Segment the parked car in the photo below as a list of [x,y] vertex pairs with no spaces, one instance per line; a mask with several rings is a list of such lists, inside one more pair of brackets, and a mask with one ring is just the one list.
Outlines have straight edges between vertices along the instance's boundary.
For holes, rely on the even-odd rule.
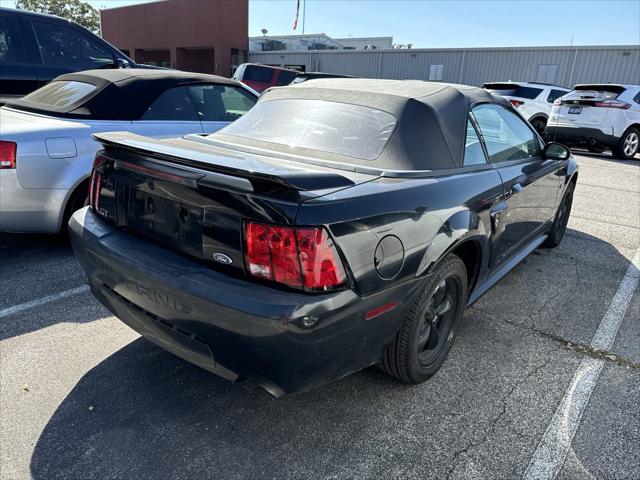
[[565,232],[578,172],[567,146],[545,143],[507,101],[479,88],[417,81],[358,79],[320,80],[266,91],[251,112],[215,134],[157,141],[128,133],[96,134],[103,146],[94,163],[90,205],[72,215],[69,238],[96,297],[124,322],[165,349],[227,379],[252,378],[276,395],[315,387],[378,362],[386,372],[408,383],[422,382],[439,369],[451,347],[463,311],[539,245],[558,246]]
[[284,86],[304,82],[308,80],[322,78],[350,78],[345,75],[320,72],[303,72],[266,65],[245,63],[239,66],[235,72],[233,78],[248,85],[257,91],[261,92],[272,86]]
[[304,82],[309,80],[313,80],[323,78],[352,78],[351,76],[345,75],[329,73],[321,72],[299,72],[292,82],[290,83],[291,85]]
[[547,137],[557,139],[571,146],[588,148],[591,152],[600,153],[608,149],[612,151],[614,157],[622,159],[632,159],[639,152],[640,134],[640,85],[600,84],[576,85],[573,92],[555,101],[547,128]]
[[125,130],[156,138],[165,138],[214,132],[242,115],[255,104],[258,93],[236,81],[210,75],[164,70],[121,69],[117,70],[96,70],[64,75],[23,98],[0,108],[0,231],[56,233],[65,224],[71,213],[85,204],[92,164],[99,144],[90,136],[98,132]]
[[492,82],[483,84],[483,87],[493,93],[507,98],[523,117],[529,121],[540,134],[544,133],[553,104],[555,100],[570,92],[572,90],[559,86],[533,82]]
[[90,69],[140,67],[120,51],[102,39],[76,23],[54,16],[7,8],[0,8],[0,105],[30,93],[62,74]]
[[286,69],[265,65],[245,63],[239,66],[234,73],[233,78],[249,86],[258,92],[261,92],[272,86],[282,86],[289,85],[295,79],[299,72],[295,70]]

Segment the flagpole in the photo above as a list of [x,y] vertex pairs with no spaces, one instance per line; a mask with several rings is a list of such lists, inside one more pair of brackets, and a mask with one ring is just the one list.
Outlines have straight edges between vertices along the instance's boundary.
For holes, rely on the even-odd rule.
[[305,28],[306,8],[306,0],[303,0],[303,10],[302,29],[302,34],[306,33],[305,32]]

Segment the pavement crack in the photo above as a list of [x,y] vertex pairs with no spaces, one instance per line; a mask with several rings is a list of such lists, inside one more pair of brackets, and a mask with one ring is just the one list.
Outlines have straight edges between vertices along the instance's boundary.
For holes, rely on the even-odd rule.
[[497,317],[479,307],[472,307],[493,320],[497,320],[517,328],[525,329],[531,332],[545,337],[561,345],[565,348],[575,352],[589,356],[593,358],[605,360],[626,368],[640,371],[640,364],[607,350],[597,349],[584,344],[566,339],[562,336],[541,330],[537,328],[525,325],[502,318]]
[[519,387],[527,383],[531,377],[535,375],[541,370],[548,366],[552,359],[548,357],[545,361],[533,368],[519,380],[513,383],[506,393],[501,396],[499,400],[501,404],[501,410],[490,422],[490,426],[486,431],[485,435],[477,441],[471,442],[463,448],[457,451],[452,458],[451,465],[447,474],[447,480],[451,479],[452,476],[459,464],[458,460],[462,455],[466,455],[472,450],[478,448],[490,439],[498,427],[502,427],[505,425],[499,425],[500,420],[506,415],[508,408],[508,400]]

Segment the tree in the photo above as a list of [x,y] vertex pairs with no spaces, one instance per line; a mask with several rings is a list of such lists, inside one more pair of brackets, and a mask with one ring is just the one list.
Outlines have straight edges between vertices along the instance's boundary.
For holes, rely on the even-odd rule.
[[73,21],[98,34],[100,29],[100,19],[98,10],[89,4],[80,0],[19,0],[15,3],[17,8],[35,12],[50,14],[58,16]]

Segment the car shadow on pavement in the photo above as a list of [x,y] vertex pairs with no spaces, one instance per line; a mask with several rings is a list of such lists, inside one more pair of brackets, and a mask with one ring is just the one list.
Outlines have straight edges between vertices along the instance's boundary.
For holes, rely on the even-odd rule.
[[627,160],[620,159],[615,157],[609,152],[597,153],[586,151],[588,150],[571,149],[573,153],[585,157],[608,162],[613,163],[625,165],[631,165],[640,166],[640,154],[636,155],[634,158]]
[[[144,339],[137,339],[103,361],[83,376],[52,415],[34,447],[30,465],[32,477],[37,480],[61,478],[103,479],[260,478],[308,478],[311,471],[324,477],[345,473],[341,465],[350,461],[350,454],[376,459],[401,427],[404,409],[399,405],[415,403],[419,389],[403,385],[374,368],[370,368],[311,392],[274,398],[251,382],[231,383],[173,356]],[[578,280],[572,267],[565,277],[563,271],[586,257],[606,258],[616,270],[610,274],[617,277],[629,262],[612,244],[582,232],[569,230],[560,249],[543,251],[515,269],[529,281],[522,292],[512,278],[501,286],[513,290],[509,295],[520,296],[531,289],[530,280],[563,282],[564,289],[571,289]],[[446,404],[461,395],[448,373],[439,372],[440,381],[430,384],[424,398],[436,397]],[[543,304],[549,299],[531,294],[530,302]],[[371,424],[382,438],[361,439],[372,433]],[[348,448],[353,443],[363,440],[367,447]],[[458,368],[469,369],[466,360]],[[595,322],[601,317],[599,313],[593,317]],[[592,320],[581,320],[585,325]]]
[[[353,434],[350,429],[366,425],[383,405],[362,402],[362,397],[372,399],[371,390],[381,394],[386,389],[397,389],[405,387],[376,369],[371,368],[312,392],[275,398],[251,382],[231,383],[181,360],[143,339],[137,339],[97,366],[83,377],[53,415],[37,442],[31,461],[31,477],[38,480],[61,478],[103,479],[258,478],[280,478],[301,462],[322,472],[322,463],[327,461],[327,442]],[[309,450],[303,459],[283,458],[283,450],[300,453],[303,446]],[[305,477],[290,474],[286,477]]]

